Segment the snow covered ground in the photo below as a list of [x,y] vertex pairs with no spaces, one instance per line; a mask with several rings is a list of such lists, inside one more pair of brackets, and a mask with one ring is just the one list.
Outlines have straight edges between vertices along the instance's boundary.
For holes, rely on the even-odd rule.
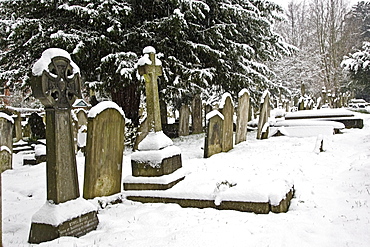
[[[195,174],[209,174],[214,177],[214,185],[226,180],[232,183],[237,175],[244,174],[246,181],[273,175],[293,180],[296,192],[288,213],[259,215],[228,210],[182,208],[174,204],[143,204],[126,200],[122,204],[110,205],[99,211],[99,222],[98,229],[80,238],[65,237],[39,245],[42,246],[205,246],[370,246],[370,114],[363,114],[365,127],[361,129],[345,129],[342,134],[338,134],[324,140],[325,152],[317,153],[315,149],[317,137],[275,137],[265,140],[256,140],[256,132],[248,132],[247,141],[236,146],[232,151],[215,155],[207,159],[203,159],[203,135],[197,135],[175,139],[174,143],[182,149],[183,166]],[[21,155],[14,155],[14,169],[2,173],[3,239],[4,246],[30,246],[27,242],[32,217],[46,201],[46,163],[35,166],[21,166]],[[131,173],[130,162],[131,151],[127,150],[124,157],[123,177]],[[78,166],[80,186],[82,191],[84,164],[84,157],[78,155]]]

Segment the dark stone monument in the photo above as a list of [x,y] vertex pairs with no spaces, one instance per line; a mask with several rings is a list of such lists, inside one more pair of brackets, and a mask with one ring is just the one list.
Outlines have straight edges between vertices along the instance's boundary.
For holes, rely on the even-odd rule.
[[180,113],[179,128],[179,136],[188,136],[189,134],[189,124],[190,110],[189,106],[185,105],[182,105],[180,109]]
[[[39,243],[52,240],[61,236],[81,236],[96,228],[98,223],[97,211],[90,202],[80,198],[73,135],[71,112],[71,108],[76,98],[81,96],[79,68],[75,65],[66,51],[56,48],[52,48],[43,52],[42,56],[34,65],[32,71],[31,85],[34,97],[40,100],[45,107],[46,113],[47,175],[47,203],[33,216],[29,238],[29,243]],[[73,215],[64,218],[59,211],[57,218],[63,218],[62,222],[52,223],[43,219],[55,218],[58,210],[47,210],[49,216],[39,217],[46,213],[45,208],[59,208],[68,207],[69,203],[74,203]],[[81,208],[81,211],[75,210]]]
[[45,125],[42,118],[39,114],[35,113],[32,113],[29,118],[28,121],[29,126],[30,124],[31,134],[31,139],[36,140],[41,139],[45,139],[46,137]]

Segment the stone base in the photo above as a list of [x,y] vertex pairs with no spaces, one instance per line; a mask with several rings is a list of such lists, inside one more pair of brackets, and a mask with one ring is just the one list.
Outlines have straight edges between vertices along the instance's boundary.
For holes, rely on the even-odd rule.
[[290,202],[293,197],[294,193],[293,187],[287,194],[285,199],[280,201],[279,205],[272,205],[268,202],[255,202],[233,201],[222,201],[219,205],[215,205],[214,200],[193,199],[185,198],[175,198],[156,196],[142,196],[138,195],[132,196],[128,195],[126,199],[130,200],[145,203],[175,203],[185,208],[189,207],[194,208],[201,208],[199,209],[208,208],[213,208],[221,210],[234,210],[244,212],[252,212],[258,214],[268,214],[269,212],[280,213],[284,213],[288,211],[290,204]]
[[[171,157],[163,159],[161,163],[154,166],[151,165],[150,161],[139,161],[131,160],[132,171],[132,175],[134,176],[141,177],[156,177],[170,174],[182,167],[182,165],[181,154],[178,154]],[[159,152],[161,151],[160,149]]]
[[38,223],[32,222],[29,238],[29,243],[34,244],[38,244],[42,242],[50,241],[60,237],[65,236],[79,237],[86,234],[91,231],[96,229],[98,224],[97,211],[92,211],[94,212],[87,213],[80,216],[64,222],[58,226],[54,226],[49,224]]

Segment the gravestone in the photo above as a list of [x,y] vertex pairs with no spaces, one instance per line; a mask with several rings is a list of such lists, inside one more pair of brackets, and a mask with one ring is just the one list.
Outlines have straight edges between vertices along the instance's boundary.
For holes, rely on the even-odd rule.
[[250,97],[249,92],[245,89],[244,89],[240,91],[238,99],[237,118],[236,129],[235,144],[237,144],[246,141],[247,129],[248,120],[249,114],[249,103]]
[[1,173],[6,170],[11,169],[12,169],[12,157],[13,149],[12,151],[13,143],[13,127],[14,121],[12,117],[0,111],[0,165]]
[[233,136],[234,122],[233,124],[234,109],[234,105],[230,94],[229,93],[225,93],[222,98],[220,104],[221,112],[224,117],[222,142],[222,150],[223,152],[227,152],[233,149],[233,142],[234,144]]
[[122,110],[116,103],[107,101],[100,103],[91,109],[88,116],[87,141],[86,145],[85,166],[83,197],[86,199],[91,199],[97,197],[107,196],[121,192],[121,183],[122,165],[124,146],[124,142],[125,118]]
[[[159,177],[173,173],[182,167],[181,155],[181,151],[178,147],[174,146],[172,140],[162,132],[158,91],[157,77],[162,75],[162,70],[161,61],[156,58],[154,47],[146,47],[143,51],[144,55],[138,60],[138,71],[140,75],[144,77],[145,82],[146,94],[147,121],[148,127],[148,133],[144,139],[138,144],[138,148],[131,156],[132,176],[125,177],[123,185],[125,190],[151,190],[166,189],[170,188],[183,179],[185,176],[178,177],[174,176],[162,182],[154,184],[150,182],[152,177]],[[145,183],[142,183],[144,177]]]
[[21,114],[22,113],[18,112],[16,113],[16,117],[14,121],[14,126],[15,138],[15,142],[17,142],[21,140],[23,136],[22,135],[22,126],[21,122],[22,122]]
[[76,159],[74,146],[71,111],[72,106],[76,98],[81,96],[80,79],[79,68],[75,65],[66,51],[56,48],[45,50],[41,57],[33,66],[32,70],[31,85],[34,97],[40,100],[45,107],[46,117],[47,169],[47,201],[42,208],[33,215],[29,238],[29,243],[40,243],[45,241],[49,241],[62,236],[73,236],[78,237],[87,233],[92,230],[96,229],[98,223],[97,212],[96,208],[88,201],[80,197],[78,182]]
[[45,125],[43,121],[43,119],[40,115],[36,113],[32,113],[29,118],[28,121],[29,126],[30,124],[31,134],[31,139],[36,140],[41,139],[45,139],[46,137]]
[[182,105],[180,109],[179,129],[179,136],[188,136],[189,134],[189,124],[190,110],[189,106],[185,105]]
[[260,108],[260,112],[258,124],[257,135],[257,139],[267,139],[268,137],[268,119],[269,115],[270,97],[270,93],[266,90],[263,94],[261,98]]
[[206,115],[207,120],[206,131],[205,139],[204,154],[204,158],[206,158],[210,157],[215,154],[222,152],[222,145],[224,117],[219,111],[215,110],[212,111]]
[[202,117],[202,102],[200,94],[196,94],[193,99],[192,102],[192,133],[194,134],[198,134],[203,132]]

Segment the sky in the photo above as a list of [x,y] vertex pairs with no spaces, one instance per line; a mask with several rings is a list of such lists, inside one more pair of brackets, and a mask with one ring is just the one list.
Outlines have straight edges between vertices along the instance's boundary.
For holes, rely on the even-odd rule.
[[[269,1],[274,2],[282,6],[283,6],[284,9],[287,8],[289,2],[291,2],[291,0],[271,0]],[[355,5],[356,3],[360,1],[361,0],[346,0],[349,1],[351,6]],[[300,2],[302,0],[293,0],[296,2]]]

